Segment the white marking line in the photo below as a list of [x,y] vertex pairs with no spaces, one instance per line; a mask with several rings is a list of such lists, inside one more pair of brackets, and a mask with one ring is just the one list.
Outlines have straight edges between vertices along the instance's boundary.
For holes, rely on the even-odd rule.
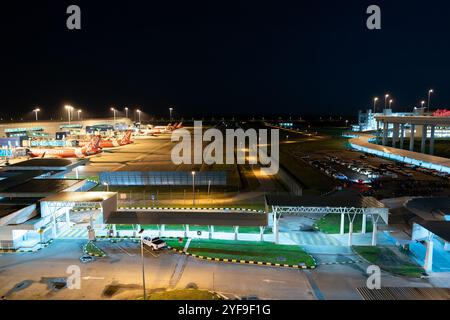
[[113,244],[116,246],[121,250],[127,254],[127,255],[131,257],[135,256],[135,254],[131,254],[126,250],[117,244]]
[[106,278],[102,277],[96,277],[90,276],[86,276],[81,278],[84,280],[102,280]]
[[147,247],[146,249],[144,245],[144,250],[148,252],[154,257],[158,257],[158,255],[155,255],[152,251],[147,249]]
[[191,239],[190,237],[187,241],[183,250],[184,253],[186,253],[191,241]]
[[274,280],[268,279],[264,279],[261,281],[269,283],[286,283],[286,281]]

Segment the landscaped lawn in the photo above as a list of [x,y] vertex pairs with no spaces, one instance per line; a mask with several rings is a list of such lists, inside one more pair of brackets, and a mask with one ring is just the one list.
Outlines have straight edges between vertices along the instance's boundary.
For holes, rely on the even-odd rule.
[[353,250],[371,263],[378,266],[382,269],[388,272],[404,276],[413,277],[420,277],[424,271],[420,266],[416,264],[406,255],[400,252],[396,253],[391,250],[396,250],[388,247],[376,246],[354,246]]
[[99,248],[91,241],[89,241],[86,245],[85,249],[89,254],[94,255],[105,256],[106,254],[104,251]]
[[[340,228],[341,214],[328,214],[322,218],[317,221],[314,225],[320,231],[327,234],[336,234],[340,233]],[[361,232],[362,224],[362,215],[357,215],[354,220],[353,225],[353,233]],[[366,233],[372,232],[372,223],[368,218],[366,221]],[[349,229],[349,220],[347,216],[345,216],[345,233],[348,233]]]
[[126,230],[131,231],[136,230],[135,227],[135,225],[116,225],[116,230]]
[[179,290],[172,290],[166,291],[154,292],[149,295],[149,300],[220,300],[220,298],[215,294],[205,290],[191,289],[181,289]]
[[[192,239],[189,245],[187,252],[198,255],[214,258],[224,258],[240,260],[246,260],[258,262],[266,262],[283,264],[296,265],[303,263],[308,266],[315,266],[314,259],[300,247],[295,245],[280,245],[267,242],[235,241],[200,239]],[[174,239],[166,239],[168,245],[179,250],[183,249],[186,243],[186,238],[180,243]]]

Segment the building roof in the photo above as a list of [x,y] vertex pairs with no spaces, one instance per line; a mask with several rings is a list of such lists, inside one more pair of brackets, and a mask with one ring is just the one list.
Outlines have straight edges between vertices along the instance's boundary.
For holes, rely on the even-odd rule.
[[406,204],[406,208],[418,216],[426,220],[441,220],[443,215],[450,215],[450,198],[446,197],[425,197],[421,198],[417,198],[409,200]]
[[128,211],[122,210],[113,212],[106,218],[106,223],[111,224],[177,224],[226,226],[267,226],[268,222],[267,213],[245,212],[234,211],[232,210],[219,212],[218,210],[197,210],[181,211],[177,210],[169,211],[154,210],[138,211]]
[[385,207],[384,204],[372,197],[364,197],[356,193],[344,191],[339,191],[326,196],[318,196],[308,195],[302,196],[280,195],[266,195],[266,204],[270,206],[299,207],[344,207],[351,208],[349,207],[360,208],[381,208]]
[[[77,184],[83,183],[83,180],[71,179],[31,179],[18,184],[13,185],[9,187],[3,188],[5,187],[0,188],[0,197],[45,197],[51,194],[57,193],[65,190],[72,187],[76,187]],[[0,181],[0,187],[2,184]]]
[[22,171],[27,170],[49,170],[47,171],[54,170],[61,171],[70,170],[78,166],[86,164],[88,161],[88,159],[73,159],[51,158],[35,158],[13,164],[6,167],[5,166],[5,170],[11,171],[12,170],[18,170]]
[[421,221],[417,221],[417,223],[432,233],[444,240],[448,242],[450,242],[450,221],[431,221],[419,220]]
[[107,200],[111,198],[117,198],[117,192],[61,192],[49,196],[41,200],[43,201],[50,202],[101,202]]
[[377,120],[384,121],[391,123],[397,123],[412,124],[421,125],[425,124],[429,125],[448,126],[450,125],[450,117],[425,116],[405,116],[383,115],[376,115],[375,117]]

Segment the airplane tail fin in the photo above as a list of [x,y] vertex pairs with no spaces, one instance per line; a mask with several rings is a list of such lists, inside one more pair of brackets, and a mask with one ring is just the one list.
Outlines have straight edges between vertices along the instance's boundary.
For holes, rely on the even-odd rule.
[[127,144],[131,143],[131,136],[132,132],[131,130],[127,130],[122,139],[121,138],[121,143],[123,144]]
[[86,150],[87,152],[98,151],[100,149],[99,146],[101,138],[99,135],[97,135],[93,137],[87,146]]
[[178,125],[174,128],[178,129],[182,127],[182,122],[178,123]]

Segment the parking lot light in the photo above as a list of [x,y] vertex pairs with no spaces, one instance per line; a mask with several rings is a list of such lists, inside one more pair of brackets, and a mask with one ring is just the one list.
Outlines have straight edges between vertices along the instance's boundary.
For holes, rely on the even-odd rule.
[[143,242],[143,237],[144,229],[140,228],[142,229],[139,231],[141,243],[141,254],[142,272],[143,291],[143,299],[146,300],[147,300],[146,288],[145,281],[145,269],[144,260],[143,249],[144,251]]

